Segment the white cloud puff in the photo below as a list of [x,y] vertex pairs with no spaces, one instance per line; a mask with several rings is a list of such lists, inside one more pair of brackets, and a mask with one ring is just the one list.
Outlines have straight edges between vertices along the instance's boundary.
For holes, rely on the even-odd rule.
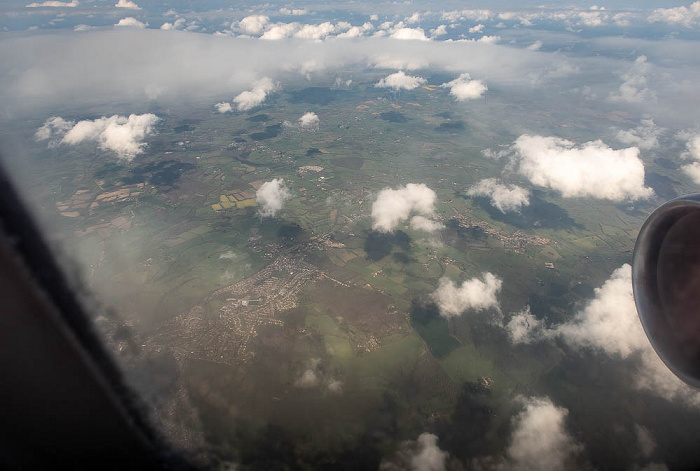
[[510,339],[513,344],[529,344],[537,342],[547,338],[551,337],[550,331],[546,330],[546,326],[542,320],[538,319],[531,313],[530,306],[525,306],[525,308],[519,312],[515,313],[504,327]]
[[265,27],[269,22],[269,17],[262,15],[251,15],[244,18],[238,23],[238,27],[244,32],[251,35],[255,35],[259,34],[263,32]]
[[449,318],[459,316],[469,309],[480,311],[486,309],[493,308],[500,310],[499,302],[497,296],[502,287],[502,280],[490,272],[484,272],[481,280],[477,277],[466,280],[458,287],[453,281],[446,277],[440,278],[438,288],[430,295],[439,307],[441,317]]
[[407,90],[412,90],[424,83],[427,83],[425,79],[421,77],[407,75],[403,71],[399,71],[380,80],[375,86],[378,88],[390,88],[398,91],[402,89]]
[[219,102],[221,103],[217,103],[214,105],[218,113],[224,113],[231,112],[233,111],[233,107],[231,103],[227,102]]
[[695,26],[700,25],[700,1],[696,1],[688,7],[684,6],[669,8],[662,8],[656,9],[649,15],[648,20],[652,22],[664,22],[671,25],[681,25],[689,28]]
[[565,422],[569,410],[557,406],[548,398],[529,398],[521,400],[525,403],[525,408],[514,420],[515,429],[511,438],[511,442],[506,451],[506,458],[510,469],[521,470],[555,471],[563,469],[572,469],[573,459],[583,450],[583,446],[577,443],[567,430]]
[[686,146],[686,150],[682,155],[683,158],[687,160],[693,160],[694,162],[684,165],[681,168],[685,173],[691,177],[696,184],[700,184],[700,134],[683,134],[687,139]]
[[143,29],[147,27],[148,23],[140,21],[133,17],[127,17],[119,20],[119,22],[115,24],[115,26],[122,27],[127,27]]
[[275,217],[278,212],[283,208],[285,202],[291,198],[291,191],[287,188],[283,179],[274,179],[270,181],[263,183],[257,191],[256,194],[256,198],[259,205],[261,205],[260,213],[262,217]]
[[253,108],[259,105],[265,101],[267,94],[275,88],[274,82],[269,77],[263,77],[263,78],[255,82],[250,91],[245,91],[236,96],[233,101],[239,111],[245,111]]
[[618,201],[644,199],[653,195],[653,190],[644,186],[644,165],[639,156],[639,149],[635,147],[615,150],[606,145],[601,141],[592,141],[579,146],[568,140],[552,137],[521,135],[514,143],[511,149],[514,153],[513,164],[519,173],[527,177],[533,184],[559,191],[564,198],[581,197],[588,197]]
[[658,139],[664,131],[664,129],[657,126],[652,119],[642,119],[641,124],[637,127],[626,131],[620,129],[616,135],[617,140],[627,145],[633,145],[645,150],[653,149],[658,147],[659,143]]
[[415,442],[410,441],[404,442],[394,458],[390,461],[383,461],[380,465],[380,471],[445,471],[446,467],[446,461],[449,456],[448,452],[441,450],[438,445],[438,437],[430,433],[422,433]]
[[637,58],[629,71],[619,76],[624,80],[617,92],[611,92],[608,97],[609,102],[643,103],[656,100],[656,94],[652,90],[648,88],[646,74],[650,71],[651,67],[647,60],[647,57],[642,55]]
[[83,120],[69,127],[73,123],[58,117],[52,117],[36,132],[35,137],[40,140],[62,137],[57,143],[71,145],[76,145],[85,141],[94,141],[99,143],[100,148],[113,151],[122,159],[130,161],[137,155],[141,153],[146,145],[142,139],[154,132],[154,126],[161,119],[153,114],[147,114],[137,115],[133,114],[128,117],[116,115],[109,117],[104,117],[94,120]]
[[434,216],[434,204],[437,197],[434,191],[423,184],[416,184],[410,183],[405,186],[395,190],[388,188],[381,190],[372,206],[373,229],[380,232],[385,233],[391,232],[396,229],[401,222],[407,220],[412,212],[415,212],[422,216],[429,217]]
[[695,407],[700,407],[700,393],[684,383],[673,374],[660,359],[649,342],[638,317],[633,295],[631,266],[626,264],[613,271],[611,276],[601,287],[596,289],[594,298],[568,322],[546,329],[541,321],[536,319],[527,311],[516,314],[506,326],[510,337],[516,343],[527,344],[542,340],[558,337],[574,348],[582,348],[600,351],[612,357],[624,359],[636,359],[640,366],[636,371],[635,386],[668,400],[679,400]]
[[304,389],[308,389],[317,387],[320,383],[320,379],[316,373],[315,369],[306,369],[302,375],[294,384],[295,386]]
[[631,267],[626,264],[613,272],[610,278],[600,288],[596,288],[594,298],[584,309],[577,313],[572,321],[561,325],[556,328],[557,333],[573,346],[600,349],[611,355],[627,358],[634,352],[639,351],[647,347],[649,343],[638,318],[633,298],[631,275]]
[[480,98],[488,89],[485,83],[480,80],[472,80],[470,74],[464,73],[457,78],[449,82],[442,84],[441,87],[450,89],[450,95],[454,96],[457,101],[463,101]]
[[160,28],[160,29],[165,30],[179,30],[184,28],[186,24],[186,20],[183,18],[179,18],[172,23],[168,22],[164,23]]
[[305,130],[309,130],[318,129],[320,123],[320,119],[316,113],[312,112],[307,112],[299,118],[299,125],[300,129]]
[[114,6],[117,8],[121,8],[139,10],[141,9],[136,3],[130,0],[119,0]]
[[31,8],[52,7],[63,7],[74,8],[80,5],[78,0],[67,1],[49,0],[44,2],[36,2],[26,5],[26,8]]
[[331,22],[325,22],[318,25],[314,25],[308,24],[301,26],[301,28],[293,34],[293,37],[299,39],[306,39],[319,40],[327,37],[332,34],[336,33],[342,26],[333,25]]
[[270,27],[270,28],[265,31],[265,33],[259,38],[265,40],[279,40],[291,37],[297,30],[300,24],[296,23],[280,23]]
[[435,28],[430,30],[431,38],[436,38],[447,34],[447,29],[446,25],[442,24]]
[[59,144],[64,135],[75,125],[75,122],[66,120],[60,117],[50,117],[35,133],[35,140],[40,141],[49,140],[49,147],[53,147]]
[[317,388],[321,383],[321,375],[320,366],[321,360],[317,358],[313,358],[308,362],[308,367],[302,374],[294,383],[296,387],[304,389]]
[[400,40],[413,40],[428,41],[429,39],[422,28],[411,28],[406,27],[402,28],[399,28],[391,33],[390,38]]
[[479,43],[486,44],[497,44],[501,39],[501,37],[497,35],[485,35],[476,41]]
[[518,212],[524,206],[529,205],[529,190],[523,188],[512,184],[502,184],[496,179],[491,178],[481,180],[467,191],[467,194],[474,196],[484,196],[490,198],[490,203],[502,212]]

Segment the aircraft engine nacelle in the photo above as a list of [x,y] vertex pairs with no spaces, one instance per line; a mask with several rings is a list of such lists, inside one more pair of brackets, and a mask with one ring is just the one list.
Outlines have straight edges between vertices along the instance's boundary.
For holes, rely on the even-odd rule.
[[642,325],[652,345],[663,361],[675,375],[691,386],[700,388],[700,194],[693,194],[669,201],[653,212],[642,227],[635,245],[632,276],[635,302]]

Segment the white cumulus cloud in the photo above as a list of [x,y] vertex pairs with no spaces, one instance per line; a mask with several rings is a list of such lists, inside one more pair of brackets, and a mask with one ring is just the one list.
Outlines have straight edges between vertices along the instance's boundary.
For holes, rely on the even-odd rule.
[[512,184],[502,184],[497,179],[489,178],[480,181],[468,190],[467,194],[474,196],[484,196],[489,198],[492,205],[504,213],[509,212],[518,212],[524,206],[529,205],[529,190],[523,188]]
[[307,130],[318,129],[319,123],[320,125],[320,120],[317,114],[313,112],[307,112],[299,118],[299,127],[303,130]]
[[262,15],[251,15],[244,18],[238,23],[238,27],[244,32],[251,35],[255,35],[259,34],[263,32],[265,27],[269,22],[269,17]]
[[671,25],[681,25],[688,28],[700,25],[700,0],[692,3],[689,7],[684,6],[669,8],[662,8],[656,9],[649,15],[648,20],[652,22],[664,22]]
[[430,30],[431,38],[434,38],[442,36],[447,34],[446,24],[445,26],[444,24]]
[[394,39],[403,40],[414,40],[427,41],[430,39],[425,35],[425,31],[421,28],[412,28],[405,27],[397,29],[391,33],[390,38]]
[[231,103],[227,102],[219,102],[221,103],[217,103],[214,105],[218,113],[224,113],[231,112],[233,111],[233,107]]
[[588,349],[604,353],[614,358],[627,359],[634,359],[639,362],[639,367],[634,374],[634,384],[636,388],[644,390],[668,400],[678,400],[696,407],[700,407],[700,393],[684,383],[669,370],[658,356],[649,342],[638,317],[633,295],[631,266],[626,264],[614,271],[609,279],[599,288],[595,289],[595,297],[577,313],[571,321],[547,328],[530,314],[529,310],[516,314],[505,327],[514,343],[526,344],[558,337],[575,349]]
[[141,9],[136,3],[130,0],[119,0],[114,6],[117,8],[121,8],[139,10]]
[[142,29],[147,27],[148,23],[140,21],[133,17],[127,17],[119,20],[119,22],[114,26],[123,27],[129,27]]
[[466,280],[458,287],[453,281],[446,277],[440,278],[438,288],[430,295],[438,306],[441,316],[448,318],[459,316],[466,311],[470,309],[478,311],[491,308],[501,310],[497,296],[502,287],[502,280],[492,273],[484,272],[481,280],[477,277]]
[[137,155],[141,153],[146,145],[143,141],[145,137],[153,133],[155,124],[161,119],[153,114],[147,114],[137,115],[133,114],[128,117],[116,115],[109,117],[104,117],[94,120],[83,120],[74,124],[59,117],[52,117],[36,132],[35,137],[40,140],[60,138],[57,144],[76,145],[86,141],[93,141],[99,143],[100,148],[115,152],[120,159],[130,161]]
[[564,198],[581,197],[588,197],[618,201],[644,199],[649,197],[654,193],[651,189],[644,186],[644,165],[639,156],[639,149],[635,147],[614,150],[599,140],[589,142],[579,146],[568,140],[552,137],[521,135],[515,142],[511,149],[514,153],[513,164],[519,173],[527,177],[533,184],[559,191]]
[[446,467],[446,461],[449,456],[448,452],[441,450],[438,445],[438,437],[430,433],[422,433],[415,442],[411,441],[404,442],[396,454],[391,461],[382,461],[379,467],[380,471],[445,471]]
[[449,82],[442,84],[441,87],[450,89],[450,95],[454,96],[457,101],[463,101],[480,98],[488,89],[485,83],[480,80],[472,80],[470,74],[464,73],[457,78]]
[[543,340],[552,336],[542,320],[538,319],[531,313],[530,306],[526,306],[520,312],[514,313],[509,321],[504,327],[510,339],[513,344],[531,344]]
[[279,40],[291,37],[299,28],[299,23],[279,23],[269,28],[265,32],[260,38],[264,40]]
[[515,429],[511,438],[511,442],[506,451],[506,459],[511,469],[520,470],[555,471],[565,469],[572,469],[572,460],[583,450],[583,446],[576,442],[567,430],[565,422],[569,410],[557,406],[548,398],[535,398],[522,399],[526,407],[514,420]]
[[651,65],[647,62],[647,57],[642,55],[637,58],[631,68],[625,73],[620,76],[623,80],[617,92],[611,92],[608,97],[608,101],[615,102],[642,103],[656,100],[656,94],[648,86],[646,74],[651,70]]
[[259,205],[261,205],[260,213],[262,217],[275,217],[278,212],[283,208],[285,202],[291,198],[291,191],[287,188],[283,179],[274,179],[270,181],[263,183],[257,191],[256,194],[256,198]]
[[688,139],[686,143],[686,151],[682,154],[682,158],[694,161],[681,167],[681,168],[685,173],[691,177],[696,184],[700,184],[700,134],[696,134],[694,135],[686,133],[682,133],[680,137],[685,137]]
[[254,83],[251,90],[242,92],[233,99],[233,101],[239,111],[245,111],[253,108],[263,103],[266,98],[268,93],[274,89],[275,85],[271,79],[267,77],[264,77]]
[[427,83],[425,79],[421,77],[407,75],[404,71],[399,71],[380,80],[375,86],[378,88],[391,88],[397,91],[403,89],[408,90],[412,90],[424,83]]
[[479,43],[488,44],[497,44],[501,39],[501,37],[497,35],[485,35],[476,41]]
[[59,144],[64,135],[75,125],[74,121],[66,120],[60,117],[50,117],[35,133],[35,139],[38,141],[49,140],[49,147],[53,147]]
[[373,229],[383,233],[393,232],[401,222],[407,220],[413,212],[425,217],[432,217],[434,213],[434,205],[437,197],[434,191],[423,184],[416,184],[410,183],[396,190],[389,188],[381,190],[372,206]]
[[168,22],[164,23],[160,28],[160,29],[165,30],[177,30],[182,29],[184,28],[186,24],[186,20],[183,18],[179,18],[172,23]]
[[659,143],[658,139],[664,131],[664,129],[657,126],[652,119],[642,119],[641,123],[638,127],[628,130],[619,130],[616,136],[617,140],[627,145],[633,145],[645,150],[653,149],[658,147]]
[[322,373],[320,367],[321,360],[317,358],[313,358],[308,362],[308,367],[294,383],[296,387],[304,389],[317,388],[321,383],[321,377]]

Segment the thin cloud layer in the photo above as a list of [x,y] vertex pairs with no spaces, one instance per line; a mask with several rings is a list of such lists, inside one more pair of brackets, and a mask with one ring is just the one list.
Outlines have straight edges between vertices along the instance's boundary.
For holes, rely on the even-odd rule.
[[431,294],[431,298],[435,301],[438,306],[441,316],[448,318],[459,316],[468,310],[480,311],[486,309],[493,308],[501,310],[497,296],[502,287],[502,280],[490,272],[484,272],[481,280],[477,277],[466,280],[458,287],[453,281],[446,277],[441,278],[437,289]]
[[32,8],[53,7],[61,7],[74,8],[79,6],[79,1],[77,0],[67,1],[49,0],[44,2],[34,2],[27,5],[26,4],[26,8]]
[[[437,197],[434,191],[423,184],[416,184],[410,183],[397,189],[386,188],[379,192],[376,200],[373,204],[371,213],[373,222],[372,228],[378,232],[387,233],[394,231],[400,223],[407,220],[412,213],[427,217],[434,217],[434,205]],[[423,224],[418,221],[418,225]]]
[[143,140],[155,131],[154,127],[160,118],[153,114],[147,114],[137,115],[133,114],[128,117],[115,115],[94,120],[85,120],[75,123],[59,117],[53,117],[48,119],[43,126],[39,128],[35,134],[36,140],[49,140],[49,147],[60,144],[75,145],[85,142],[97,142],[101,149],[115,152],[120,159],[130,161],[137,155],[142,153],[146,144]]
[[491,178],[481,180],[467,191],[467,194],[473,196],[482,196],[490,198],[490,204],[504,213],[509,212],[519,212],[522,207],[529,205],[529,190],[523,188],[512,184],[502,184],[496,179]]
[[264,102],[269,92],[275,88],[274,82],[269,77],[263,77],[263,78],[255,82],[251,90],[242,92],[233,99],[233,102],[239,111],[245,111],[253,108]]
[[397,91],[402,89],[407,90],[412,90],[427,82],[425,79],[420,77],[407,75],[403,71],[399,71],[380,80],[375,86],[378,88],[390,88]]
[[257,191],[256,196],[257,201],[261,208],[259,212],[262,217],[275,217],[280,210],[282,210],[286,201],[291,198],[291,191],[287,188],[283,179],[273,179],[273,180],[263,183]]
[[[245,90],[258,77],[282,78],[285,71],[299,71],[303,76],[313,71],[334,70],[350,66],[390,68],[406,71],[427,68],[442,70],[468,70],[474,75],[489,77],[489,84],[511,89],[520,85],[532,86],[531,76],[554,70],[563,61],[560,55],[540,53],[512,47],[471,42],[400,41],[385,38],[360,38],[356,41],[285,41],[281,43],[198,33],[185,34],[157,29],[117,28],[113,30],[98,29],[80,34],[37,35],[24,38],[8,37],[0,57],[5,66],[0,72],[0,80],[5,85],[0,91],[0,98],[7,112],[27,113],[33,109],[68,102],[79,104],[123,100],[154,100],[166,104],[199,97],[213,99],[232,90]],[[613,60],[573,58],[571,63],[583,71],[601,66],[612,67]],[[690,103],[688,96],[694,92],[691,86],[682,96],[683,103]],[[108,47],[111,53],[107,56],[99,52]],[[91,74],[82,73],[88,66]],[[500,61],[492,61],[495,53]]]
[[454,96],[457,101],[463,101],[480,98],[488,89],[485,83],[480,80],[472,80],[470,74],[466,73],[463,73],[456,79],[441,85],[441,87],[450,89],[450,95]]
[[413,230],[420,230],[428,232],[434,232],[440,230],[444,228],[444,226],[441,222],[430,219],[424,216],[417,215],[411,218],[410,225]]
[[651,197],[653,190],[644,186],[645,167],[639,156],[639,149],[635,147],[614,150],[599,140],[589,142],[579,146],[568,140],[552,137],[522,135],[514,143],[511,149],[513,156],[512,163],[519,173],[525,176],[535,185],[556,190],[565,198],[588,197],[617,201],[645,199]]

